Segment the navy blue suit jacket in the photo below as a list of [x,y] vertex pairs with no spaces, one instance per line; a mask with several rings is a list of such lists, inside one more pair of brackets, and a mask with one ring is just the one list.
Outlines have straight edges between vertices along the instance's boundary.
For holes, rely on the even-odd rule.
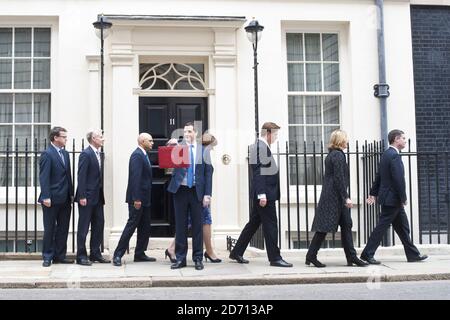
[[280,199],[280,192],[279,169],[272,155],[270,148],[262,141],[258,139],[258,142],[250,146],[251,179],[251,196],[254,200],[258,200],[258,194],[265,194],[268,201],[275,201]]
[[378,197],[378,202],[382,205],[398,207],[407,201],[406,190],[406,185],[404,175],[404,168],[401,156],[396,150],[390,147],[383,154],[380,160],[379,168],[374,182],[370,191],[370,195]]
[[41,191],[38,202],[42,203],[46,199],[50,199],[53,204],[63,204],[70,200],[73,195],[73,188],[70,164],[70,158],[68,152],[63,149],[62,153],[64,157],[65,166],[62,160],[54,146],[50,145],[41,155],[39,163],[40,171],[39,178]]
[[99,203],[104,204],[104,197],[101,174],[101,170],[95,153],[93,149],[89,146],[82,151],[79,157],[78,170],[78,181],[76,194],[75,201],[79,202],[80,199],[87,199],[87,205],[96,205]]
[[126,194],[126,203],[132,204],[136,201],[142,201],[142,206],[149,207],[151,204],[152,170],[151,163],[140,148],[137,148],[132,154],[129,161],[129,171],[128,184]]
[[[196,150],[195,173],[195,184],[198,201],[202,201],[205,195],[212,196],[212,180],[213,168],[211,164],[210,155],[209,150],[205,149],[201,144],[197,144]],[[187,168],[175,168],[170,182],[167,190],[172,193],[176,193],[178,190],[183,180],[187,173]]]

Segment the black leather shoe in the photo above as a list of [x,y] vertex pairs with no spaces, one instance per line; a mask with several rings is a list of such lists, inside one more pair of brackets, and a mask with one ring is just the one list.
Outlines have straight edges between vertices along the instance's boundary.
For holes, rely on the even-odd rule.
[[165,258],[166,260],[168,256],[171,263],[175,263],[177,262],[176,258],[173,258],[170,254],[169,250],[167,248],[165,251]]
[[134,262],[155,262],[156,260],[156,258],[145,256],[147,255],[142,255],[144,256],[135,256],[134,258]]
[[322,263],[316,258],[310,258],[306,257],[305,262],[306,266],[307,265],[313,264],[315,267],[319,268],[323,268],[327,266],[326,265]]
[[247,260],[243,258],[245,257],[237,255],[231,252],[229,256],[229,258],[236,261],[241,264],[247,264],[250,262]]
[[196,270],[200,270],[204,269],[204,265],[203,265],[202,261],[196,261],[194,262],[195,264],[195,268]]
[[51,260],[44,260],[42,266],[45,267],[50,267],[52,263]]
[[381,262],[376,260],[372,257],[369,258],[364,256],[361,256],[360,259],[365,261],[369,263],[370,264],[374,265],[378,265],[382,263]]
[[418,255],[420,256],[410,259],[406,260],[409,262],[419,262],[424,260],[428,258],[428,256],[426,255]]
[[110,263],[111,261],[101,256],[97,257],[91,257],[88,259],[92,262],[105,263]]
[[218,263],[222,262],[222,260],[218,258],[215,259],[211,258],[211,255],[210,257],[206,251],[204,253],[205,260],[207,263],[208,259],[213,263]]
[[53,259],[53,263],[56,264],[73,264],[74,262],[74,260],[69,259],[65,258],[63,259]]
[[83,258],[81,259],[77,259],[76,263],[79,265],[86,266],[91,266],[92,264],[92,262],[87,259]]
[[351,258],[347,260],[347,266],[353,266],[353,264],[354,264],[359,267],[364,267],[369,265],[368,263],[364,261],[359,259],[359,258],[355,256],[356,257],[351,257]]
[[118,267],[122,266],[121,258],[117,256],[115,257],[113,257],[113,264],[114,266],[118,266]]
[[177,269],[181,268],[186,267],[186,261],[178,261],[176,262],[171,265],[171,269]]
[[292,264],[287,262],[282,259],[274,261],[272,261],[270,262],[270,266],[281,267],[291,267],[294,265]]

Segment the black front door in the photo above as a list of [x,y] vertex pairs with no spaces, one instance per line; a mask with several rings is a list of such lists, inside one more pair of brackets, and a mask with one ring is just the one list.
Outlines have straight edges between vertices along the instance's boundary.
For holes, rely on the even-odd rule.
[[152,201],[151,216],[151,237],[173,237],[175,232],[174,213],[172,195],[166,190],[171,177],[171,171],[166,169],[159,169],[157,151],[159,146],[164,146],[171,137],[173,132],[178,129],[177,138],[181,138],[183,134],[182,131],[185,123],[192,121],[202,121],[202,132],[208,129],[207,116],[207,102],[206,98],[188,98],[140,97],[139,104],[139,132],[147,132],[151,134],[154,140],[153,150],[149,154],[153,167]]

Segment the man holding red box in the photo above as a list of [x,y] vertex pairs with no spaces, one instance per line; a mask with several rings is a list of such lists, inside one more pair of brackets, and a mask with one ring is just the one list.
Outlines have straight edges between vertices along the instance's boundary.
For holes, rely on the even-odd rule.
[[[212,177],[213,169],[208,154],[204,152],[202,145],[196,143],[197,131],[192,122],[188,122],[184,127],[184,140],[181,145],[187,147],[189,155],[189,167],[185,168],[181,167],[175,168],[168,189],[173,194],[175,214],[176,241],[175,250],[177,262],[171,264],[171,269],[178,269],[186,266],[186,259],[188,247],[187,237],[188,223],[188,212],[191,216],[192,226],[192,240],[193,245],[192,260],[194,261],[196,270],[203,270],[203,265],[202,260],[203,256],[202,213],[202,207],[209,207],[212,190]],[[173,138],[169,143],[176,142]]]

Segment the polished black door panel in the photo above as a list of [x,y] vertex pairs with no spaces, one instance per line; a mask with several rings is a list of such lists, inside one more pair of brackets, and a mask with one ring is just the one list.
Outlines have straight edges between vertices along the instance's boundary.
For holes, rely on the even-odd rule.
[[152,204],[151,215],[151,237],[170,237],[174,236],[175,229],[173,205],[172,195],[167,192],[167,187],[171,177],[171,170],[164,169],[160,169],[158,163],[157,151],[159,146],[164,146],[168,140],[172,137],[172,133],[179,129],[174,137],[182,139],[182,130],[185,123],[195,121],[197,126],[201,124],[201,131],[204,132],[207,128],[207,107],[206,98],[181,98],[151,97],[140,97],[139,122],[139,132],[147,132],[151,134],[154,140],[153,150],[148,154],[153,164]]

